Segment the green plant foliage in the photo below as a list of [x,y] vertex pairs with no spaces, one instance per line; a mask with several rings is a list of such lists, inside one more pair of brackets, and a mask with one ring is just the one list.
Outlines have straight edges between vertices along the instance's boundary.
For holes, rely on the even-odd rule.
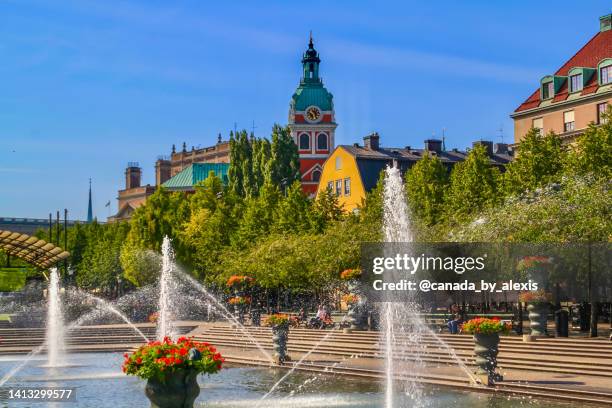
[[610,188],[610,181],[591,177],[583,178],[577,177],[571,178],[565,177],[560,184],[556,184],[534,191],[519,198],[510,198],[500,207],[488,209],[477,215],[469,222],[452,229],[448,237],[453,241],[496,242],[578,242],[609,241],[612,237],[612,192]]
[[0,292],[8,292],[17,291],[23,288],[26,282],[26,278],[28,274],[27,268],[0,268]]
[[481,145],[477,145],[470,152],[466,160],[455,165],[451,173],[450,183],[445,200],[446,211],[450,219],[461,220],[472,214],[494,205],[499,201],[498,186],[499,176],[499,172],[496,168],[492,167],[485,147]]
[[299,162],[299,156],[297,146],[291,137],[290,130],[286,127],[284,128],[278,125],[274,125],[272,132],[272,138],[270,152],[270,158],[266,166],[266,181],[272,185],[282,186],[283,190],[289,187],[296,181],[300,181]]
[[604,124],[597,126],[592,123],[578,139],[574,147],[570,152],[566,161],[566,173],[580,175],[589,175],[607,180],[612,180],[612,105],[603,116]]
[[563,165],[564,151],[561,140],[555,133],[551,132],[544,136],[540,135],[537,129],[531,128],[522,140],[518,149],[515,160],[507,165],[507,170],[504,174],[503,179],[503,186],[504,190],[507,195],[514,195],[518,194],[548,185],[550,183],[559,181],[562,171]]
[[443,214],[444,208],[444,193],[448,184],[447,170],[437,156],[432,156],[426,152],[421,159],[410,169],[406,172],[405,179],[406,192],[412,213],[421,219],[428,225],[432,225],[439,221]]

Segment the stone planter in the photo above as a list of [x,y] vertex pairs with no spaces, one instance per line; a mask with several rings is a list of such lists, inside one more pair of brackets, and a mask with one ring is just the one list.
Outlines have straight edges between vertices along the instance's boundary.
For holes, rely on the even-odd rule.
[[531,336],[543,336],[547,335],[547,323],[549,308],[549,303],[531,303],[527,306],[529,321],[530,319]]
[[197,373],[192,370],[181,370],[167,373],[164,382],[152,378],[148,380],[145,389],[145,393],[151,404],[151,408],[193,408],[194,402],[200,393],[200,388],[197,382]]
[[474,352],[476,356],[475,361],[477,368],[476,374],[486,375],[488,379],[488,383],[501,380],[501,376],[496,373],[498,349],[500,339],[499,334],[495,333],[496,334],[474,334],[474,339],[475,343]]
[[274,354],[273,356],[277,364],[282,364],[288,360],[287,351],[287,344],[289,328],[288,325],[278,325],[272,327],[273,337],[272,336]]
[[349,304],[349,309],[347,315],[347,319],[350,325],[350,330],[365,330],[365,322],[367,318],[364,313],[365,308],[365,304],[359,303]]
[[348,307],[347,319],[350,325],[350,330],[365,330],[367,325],[367,300],[362,290],[362,283],[358,280],[352,280],[347,282],[349,293],[359,297],[359,301],[357,303],[349,304]]
[[357,304],[353,303],[348,305],[348,307],[347,320],[350,325],[350,330],[349,332],[353,330],[359,330],[358,323],[359,323],[358,316],[358,308]]

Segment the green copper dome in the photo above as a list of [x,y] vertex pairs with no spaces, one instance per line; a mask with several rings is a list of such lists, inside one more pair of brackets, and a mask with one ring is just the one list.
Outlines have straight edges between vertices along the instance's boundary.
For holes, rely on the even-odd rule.
[[304,111],[308,107],[313,105],[318,107],[324,111],[329,111],[333,110],[333,95],[321,84],[318,86],[306,85],[300,84],[296,91],[292,97],[292,106],[295,111]]
[[308,48],[305,52],[302,59],[303,71],[303,75],[299,85],[292,97],[291,106],[294,111],[303,111],[310,106],[314,105],[325,111],[333,110],[333,95],[325,88],[319,75],[319,69],[320,59],[318,54],[313,45],[312,37],[311,35]]

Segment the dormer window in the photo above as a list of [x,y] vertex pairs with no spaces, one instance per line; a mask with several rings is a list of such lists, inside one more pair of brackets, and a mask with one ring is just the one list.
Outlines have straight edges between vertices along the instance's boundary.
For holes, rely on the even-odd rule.
[[582,90],[583,88],[583,75],[582,73],[570,76],[570,92],[577,92]]
[[554,86],[553,81],[551,81],[542,84],[542,98],[543,100],[552,98],[554,95]]
[[600,68],[600,81],[601,85],[604,85],[612,83],[612,65],[608,65]]

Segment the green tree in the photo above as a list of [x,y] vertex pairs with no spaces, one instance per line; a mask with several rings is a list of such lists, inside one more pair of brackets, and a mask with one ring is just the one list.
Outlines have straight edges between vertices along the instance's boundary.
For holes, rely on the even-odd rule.
[[267,235],[270,232],[273,225],[277,206],[281,196],[279,188],[266,182],[262,188],[258,197],[253,197],[245,199],[243,212],[243,216],[235,233],[232,240],[233,244],[243,248],[254,242],[260,237]]
[[591,123],[582,135],[578,137],[574,147],[569,153],[566,165],[566,174],[583,175],[591,174],[606,180],[612,179],[612,107],[609,107],[607,111],[603,116],[603,122],[600,126]]
[[283,186],[283,190],[287,188],[295,182],[300,180],[299,156],[297,146],[291,137],[290,130],[282,127],[278,125],[274,125],[272,132],[272,139],[270,151],[270,159],[267,164],[266,171],[266,182],[272,185]]
[[98,288],[102,289],[105,294],[109,295],[115,293],[120,278],[123,279],[123,270],[120,260],[120,249],[128,233],[129,227],[128,223],[115,223],[98,227],[92,230],[92,237],[90,237],[89,244],[84,252],[80,267],[76,277],[77,284],[81,287],[88,289]]
[[242,165],[243,159],[243,151],[239,134],[234,135],[234,133],[230,131],[229,146],[229,154],[230,164],[228,170],[228,186],[231,191],[240,196],[244,196],[243,185],[243,169]]
[[448,184],[447,170],[437,156],[431,156],[427,151],[421,159],[410,169],[405,173],[405,185],[409,205],[413,213],[428,225],[431,225],[439,221],[444,209],[444,193]]
[[485,147],[481,145],[477,145],[469,153],[466,160],[455,165],[451,173],[449,187],[445,196],[445,205],[450,218],[460,219],[493,205],[499,201],[498,190],[498,185],[499,173],[498,169],[491,166],[489,157]]
[[253,164],[253,150],[252,145],[254,138],[249,139],[245,130],[240,133],[241,163],[242,181],[242,191],[245,197],[250,197],[255,196],[258,190],[255,182]]
[[310,230],[310,222],[311,202],[303,191],[300,183],[295,181],[288,190],[286,198],[282,199],[276,209],[274,230],[282,234],[293,233],[302,233]]
[[452,240],[482,242],[609,242],[612,238],[612,209],[609,203],[612,202],[612,191],[609,187],[609,181],[589,175],[585,177],[565,177],[559,184],[532,191],[515,200],[509,200],[494,208],[489,208],[474,216],[473,220],[457,226],[452,229],[450,236]]
[[518,148],[516,159],[507,165],[505,174],[503,176],[503,185],[505,193],[511,195],[521,194],[521,193],[545,186],[548,184],[559,180],[563,166],[565,152],[562,146],[561,140],[554,132],[550,132],[544,136],[540,135],[537,129],[531,128],[522,140]]
[[342,209],[339,204],[337,196],[329,189],[319,192],[313,206],[311,218],[311,223],[313,231],[320,233],[323,232],[329,223],[340,220],[343,214]]
[[263,138],[261,139],[255,139],[253,146],[253,161],[252,168],[254,183],[257,195],[264,184],[266,176],[266,168],[271,156],[271,146],[269,140]]

